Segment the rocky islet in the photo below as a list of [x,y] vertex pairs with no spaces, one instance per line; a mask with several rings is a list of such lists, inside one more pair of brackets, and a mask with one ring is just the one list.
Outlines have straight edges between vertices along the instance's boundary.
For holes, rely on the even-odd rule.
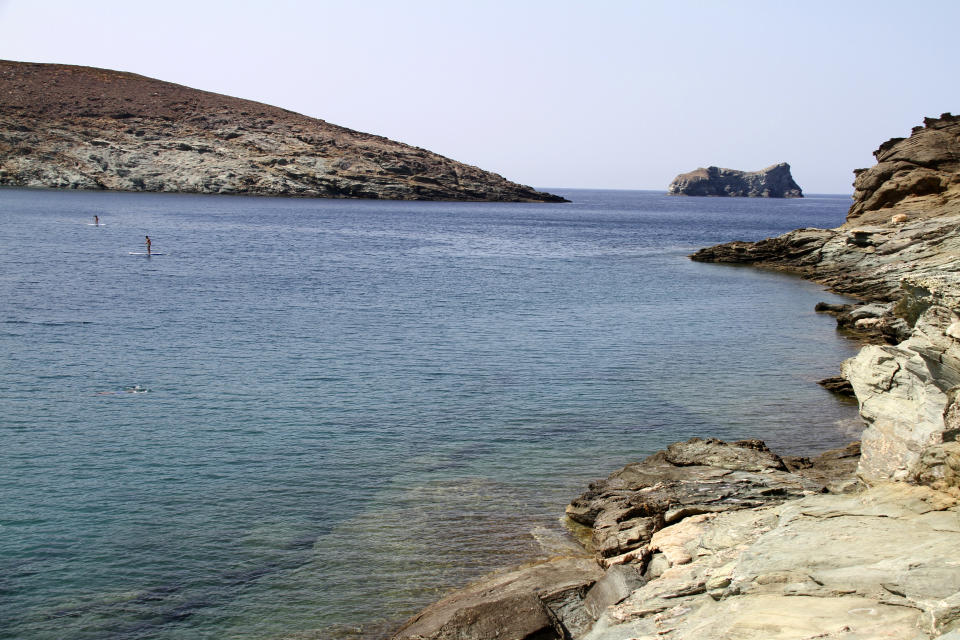
[[713,166],[699,168],[693,171],[678,175],[668,187],[668,195],[727,197],[752,197],[797,198],[803,197],[801,189],[793,179],[788,163],[779,163],[757,171],[744,171]]
[[[960,535],[960,253],[960,118],[945,114],[914,129],[910,137],[888,141],[877,150],[878,166],[856,172],[855,197],[846,223],[836,230],[803,229],[759,242],[734,242],[698,251],[693,260],[749,264],[798,274],[861,300],[863,304],[819,307],[837,316],[839,329],[868,344],[845,364],[832,384],[855,392],[866,427],[861,442],[811,458],[781,458],[756,439],[731,443],[699,438],[674,445],[592,484],[567,507],[567,515],[596,562],[557,557],[484,580],[445,599],[402,627],[393,638],[573,638],[589,640],[669,639],[682,640],[839,638],[960,639],[960,565],[953,559]],[[527,616],[500,616],[494,633],[474,613],[503,610],[520,600],[540,624],[518,623]]]

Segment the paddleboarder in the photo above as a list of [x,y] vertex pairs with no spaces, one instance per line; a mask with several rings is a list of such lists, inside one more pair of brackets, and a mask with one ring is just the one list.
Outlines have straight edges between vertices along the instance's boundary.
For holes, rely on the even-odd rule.
[[145,246],[146,244],[147,255],[151,255],[151,240],[148,234],[145,237]]
[[99,219],[98,215],[94,215],[95,225],[95,226],[99,226]]

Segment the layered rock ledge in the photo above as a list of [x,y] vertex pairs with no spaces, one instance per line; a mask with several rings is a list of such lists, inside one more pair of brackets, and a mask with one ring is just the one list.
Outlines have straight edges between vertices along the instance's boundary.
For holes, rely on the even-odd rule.
[[[832,383],[855,392],[866,427],[860,443],[814,458],[780,458],[757,439],[733,443],[696,439],[677,444],[594,483],[566,509],[596,560],[575,580],[562,572],[565,597],[557,598],[556,580],[523,583],[521,570],[507,579],[525,592],[529,609],[547,621],[536,628],[511,624],[520,616],[501,616],[494,632],[473,618],[446,613],[447,623],[405,627],[395,638],[570,638],[588,640],[762,640],[837,639],[960,640],[960,564],[954,558],[960,539],[960,236],[960,119],[946,114],[915,129],[909,139],[894,139],[877,149],[878,166],[857,172],[855,197],[846,224],[835,230],[806,229],[755,243],[735,242],[697,252],[693,259],[745,263],[797,273],[866,302],[854,305],[821,305],[818,309],[837,315],[839,327],[869,342]],[[474,585],[471,593],[483,592],[489,611],[507,611],[499,584]],[[456,609],[457,594],[444,601]]]
[[715,167],[699,168],[691,172],[678,175],[668,187],[668,195],[749,197],[802,198],[802,190],[792,178],[789,163],[779,163],[758,171],[751,172]]
[[198,90],[129,73],[87,67],[0,61],[0,186],[73,189],[381,199],[540,202],[565,202],[565,198],[542,192],[420,148],[352,130],[272,106]]

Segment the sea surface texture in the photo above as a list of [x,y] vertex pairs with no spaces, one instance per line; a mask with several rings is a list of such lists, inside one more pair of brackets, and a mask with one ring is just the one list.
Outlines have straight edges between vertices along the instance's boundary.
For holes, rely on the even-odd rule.
[[[450,589],[491,570],[556,552],[571,543],[560,520],[565,505],[589,482],[673,442],[691,437],[762,438],[781,453],[812,453],[859,438],[856,410],[815,385],[856,348],[836,334],[834,319],[813,313],[817,300],[842,301],[812,283],[762,270],[691,262],[685,255],[702,246],[735,239],[754,240],[804,226],[840,225],[851,200],[843,196],[815,196],[797,200],[681,198],[650,192],[560,190],[573,204],[427,203],[0,190],[0,637],[36,640],[121,639],[125,640],[373,638]],[[156,256],[138,255],[148,234]]]

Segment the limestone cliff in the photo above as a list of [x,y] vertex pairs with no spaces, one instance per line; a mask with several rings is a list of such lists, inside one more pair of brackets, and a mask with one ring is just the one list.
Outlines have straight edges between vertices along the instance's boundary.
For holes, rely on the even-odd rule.
[[499,176],[427,151],[378,136],[358,132],[272,106],[198,90],[129,73],[78,66],[0,61],[0,185],[23,187],[386,199],[561,202],[565,199],[514,183]]
[[668,187],[668,195],[795,198],[802,197],[802,190],[792,178],[789,163],[779,163],[758,171],[749,172],[715,167],[699,168],[691,172],[678,175]]

